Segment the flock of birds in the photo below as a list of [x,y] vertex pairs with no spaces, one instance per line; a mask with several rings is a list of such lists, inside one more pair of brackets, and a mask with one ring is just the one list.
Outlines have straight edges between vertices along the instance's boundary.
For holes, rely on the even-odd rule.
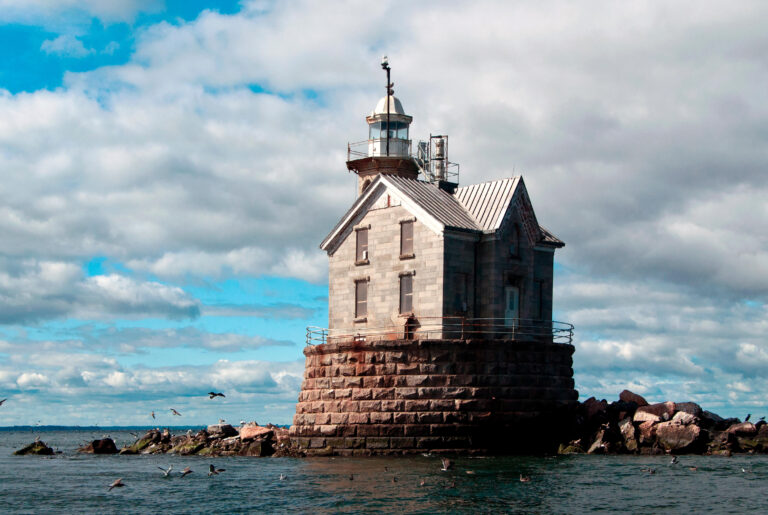
[[[453,461],[447,458],[441,458],[441,471],[450,471],[453,467]],[[216,468],[213,464],[209,464],[208,477],[212,477],[220,474],[226,471],[226,469]],[[110,492],[112,489],[126,486],[122,478],[118,478],[107,487]],[[158,466],[157,468],[162,472],[164,478],[168,478],[172,477],[173,465],[170,465],[167,469]],[[179,472],[181,479],[194,471],[188,466]],[[520,482],[531,482],[530,476],[525,476],[521,473],[519,478]],[[278,480],[284,481],[289,478],[284,474],[280,473]],[[457,484],[453,481],[447,488],[455,488]],[[354,474],[349,474],[349,481],[354,481]],[[425,486],[426,482],[423,478],[420,482],[420,486]],[[392,482],[398,482],[398,477],[393,475]],[[473,475],[475,471],[465,470],[467,474]],[[385,472],[389,471],[388,467],[384,467]]]
[[[226,396],[224,393],[211,391],[206,394],[209,396],[209,399],[213,399],[219,397],[225,398]],[[173,416],[183,416],[180,412],[173,408],[168,408]],[[150,415],[154,421],[156,418],[155,411],[151,411]]]

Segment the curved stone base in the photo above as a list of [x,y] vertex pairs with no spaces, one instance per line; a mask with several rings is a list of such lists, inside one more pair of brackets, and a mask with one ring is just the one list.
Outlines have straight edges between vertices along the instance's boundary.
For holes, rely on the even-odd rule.
[[578,393],[574,389],[572,363],[573,345],[547,342],[524,342],[492,340],[396,340],[390,341],[336,343],[305,347],[305,378],[290,433],[293,444],[310,454],[364,455],[377,454],[400,454],[430,451],[477,453],[538,452],[557,441],[556,418],[563,411],[571,411],[577,404]]

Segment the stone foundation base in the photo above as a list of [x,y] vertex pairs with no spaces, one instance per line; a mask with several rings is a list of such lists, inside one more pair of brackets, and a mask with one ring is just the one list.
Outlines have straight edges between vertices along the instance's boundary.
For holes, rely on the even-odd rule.
[[578,393],[574,389],[572,363],[573,345],[547,342],[524,342],[493,340],[397,340],[389,341],[336,343],[305,347],[305,378],[290,433],[292,442],[308,454],[343,455],[404,454],[427,451],[473,453],[536,452],[558,441],[556,418],[577,406]]

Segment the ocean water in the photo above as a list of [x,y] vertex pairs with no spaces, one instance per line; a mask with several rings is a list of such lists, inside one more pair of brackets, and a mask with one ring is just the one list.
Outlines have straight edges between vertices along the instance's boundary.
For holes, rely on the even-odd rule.
[[[0,431],[0,513],[446,513],[687,513],[768,513],[768,456],[736,455],[732,457],[680,456],[678,465],[670,465],[669,456],[585,456],[454,458],[454,469],[442,473],[438,456],[425,456],[374,458],[314,458],[310,459],[229,457],[223,458],[183,457],[170,455],[108,456],[79,455],[74,449],[85,442],[108,435],[120,446],[136,439],[129,431]],[[12,452],[33,441],[36,436],[63,453],[51,457],[12,456]],[[210,463],[227,470],[214,478],[206,475]],[[158,468],[173,465],[173,477],[165,479]],[[108,484],[121,477],[126,486],[108,491]],[[194,473],[182,479],[177,472],[190,465]],[[531,482],[519,482],[520,473],[531,477]],[[648,467],[656,469],[654,474],[642,471]]]

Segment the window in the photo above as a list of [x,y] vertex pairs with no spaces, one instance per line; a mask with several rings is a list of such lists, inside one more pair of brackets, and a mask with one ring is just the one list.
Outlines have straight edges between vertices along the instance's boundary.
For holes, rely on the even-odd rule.
[[400,276],[400,313],[404,314],[413,312],[413,274],[410,274]]
[[413,221],[405,221],[401,223],[400,257],[402,258],[414,256],[413,247]]
[[355,259],[357,264],[368,264],[368,228],[356,229],[356,257]]
[[359,280],[355,282],[355,318],[358,319],[363,318],[367,316],[367,300],[368,280]]

